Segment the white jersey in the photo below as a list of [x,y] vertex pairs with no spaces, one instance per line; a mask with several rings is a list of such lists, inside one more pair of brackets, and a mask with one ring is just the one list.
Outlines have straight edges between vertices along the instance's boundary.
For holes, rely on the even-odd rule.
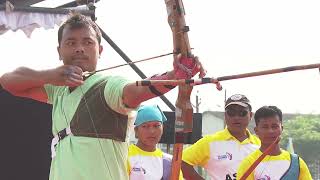
[[199,140],[194,144],[183,151],[182,159],[187,163],[193,166],[200,166],[206,169],[208,173],[213,180],[232,180],[236,179],[236,175],[238,167],[243,159],[251,153],[256,150],[260,147],[260,141],[257,137],[253,135],[247,130],[248,138],[241,142],[231,135],[227,128],[214,134],[206,136]]

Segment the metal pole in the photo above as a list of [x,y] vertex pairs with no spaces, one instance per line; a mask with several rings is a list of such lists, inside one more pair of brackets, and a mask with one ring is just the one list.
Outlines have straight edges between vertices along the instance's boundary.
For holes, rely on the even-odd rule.
[[[118,47],[104,31],[99,27],[102,34],[102,36],[115,51],[124,59],[139,76],[143,79],[147,78],[145,74],[134,64],[133,64],[131,59]],[[160,96],[160,97],[169,108],[173,111],[175,111],[175,107],[164,95]]]

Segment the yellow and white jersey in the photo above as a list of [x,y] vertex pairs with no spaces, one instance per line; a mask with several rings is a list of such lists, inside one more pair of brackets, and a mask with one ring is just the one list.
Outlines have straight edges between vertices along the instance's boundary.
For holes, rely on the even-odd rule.
[[[247,179],[248,180],[278,180],[286,173],[290,166],[291,159],[290,157],[290,153],[284,150],[281,150],[281,154],[276,156],[271,156],[267,155],[258,165],[255,169],[250,175]],[[256,160],[256,159],[262,155],[262,152],[259,150],[257,150],[244,159],[240,165],[238,170],[238,174],[237,179],[239,179]],[[308,168],[306,164],[300,156],[299,159],[300,169],[299,176],[299,180],[312,180],[312,178]]]
[[[168,179],[170,175],[172,155],[163,152],[159,149],[158,148],[153,152],[148,152],[141,149],[132,143],[129,147],[128,156],[128,170],[130,180],[153,180]],[[181,171],[180,172],[180,180],[183,177]]]
[[247,130],[248,138],[241,142],[231,135],[227,128],[214,134],[203,137],[194,144],[183,151],[182,159],[187,163],[193,166],[199,166],[204,167],[210,176],[214,180],[224,180],[228,179],[235,180],[238,167],[243,159],[256,150],[260,147],[260,141],[257,137],[253,135]]

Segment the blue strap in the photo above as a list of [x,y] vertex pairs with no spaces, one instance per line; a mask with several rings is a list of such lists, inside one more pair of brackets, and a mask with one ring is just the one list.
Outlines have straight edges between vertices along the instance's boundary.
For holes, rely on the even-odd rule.
[[297,180],[299,179],[300,169],[299,156],[296,154],[290,154],[290,160],[291,158],[290,166],[288,170],[286,172],[281,178],[280,180]]

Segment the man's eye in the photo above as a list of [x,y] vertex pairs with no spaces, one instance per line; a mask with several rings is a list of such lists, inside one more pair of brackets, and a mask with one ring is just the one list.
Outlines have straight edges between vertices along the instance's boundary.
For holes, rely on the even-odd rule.
[[94,43],[91,41],[86,41],[85,43],[86,45],[90,45]]
[[65,43],[67,44],[65,45],[71,46],[75,44],[73,41],[69,41]]

